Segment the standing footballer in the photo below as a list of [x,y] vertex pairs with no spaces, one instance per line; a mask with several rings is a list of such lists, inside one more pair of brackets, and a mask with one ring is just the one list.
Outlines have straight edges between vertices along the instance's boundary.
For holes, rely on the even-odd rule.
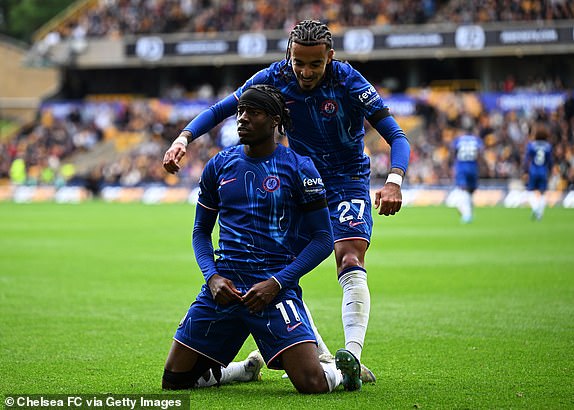
[[[370,193],[370,158],[364,153],[365,118],[391,146],[391,167],[385,186],[376,190],[374,205],[380,215],[394,215],[401,209],[402,201],[401,185],[409,162],[410,146],[406,137],[373,85],[348,63],[335,60],[331,33],[326,25],[318,21],[304,20],[296,25],[290,33],[285,58],[258,72],[233,93],[200,114],[187,125],[164,155],[164,168],[173,174],[179,170],[179,162],[185,155],[187,144],[205,133],[236,111],[238,100],[247,88],[255,84],[268,84],[277,87],[284,96],[293,120],[293,127],[287,131],[289,145],[296,153],[311,157],[326,186],[331,222],[334,234],[334,245],[338,280],[343,290],[342,315],[346,347],[335,356],[339,367],[359,367],[370,313],[370,299],[365,262],[365,255],[370,242],[373,224]],[[362,381],[358,376],[352,384],[346,385],[350,389],[360,389]],[[337,359],[347,356],[350,352],[354,358],[352,363]],[[375,380],[371,372],[363,373],[371,381]]]
[[479,165],[484,148],[484,144],[480,137],[476,135],[472,132],[473,127],[468,127],[465,129],[461,129],[458,136],[451,143],[455,183],[459,194],[456,206],[461,216],[461,222],[466,224],[472,222],[473,218],[473,195],[478,186],[479,178]]
[[552,152],[552,146],[548,140],[550,137],[548,130],[545,126],[539,125],[534,129],[534,140],[527,143],[524,161],[524,171],[526,175],[527,183],[528,199],[532,212],[532,218],[535,220],[541,220],[543,216],[546,205],[545,193],[548,185],[548,181],[553,163]]

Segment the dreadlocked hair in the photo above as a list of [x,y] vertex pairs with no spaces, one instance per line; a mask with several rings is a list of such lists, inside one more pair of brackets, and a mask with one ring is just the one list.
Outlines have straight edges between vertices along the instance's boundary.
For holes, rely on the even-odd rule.
[[279,124],[277,128],[279,134],[284,135],[286,130],[290,130],[292,127],[292,121],[290,116],[290,112],[286,105],[285,100],[282,94],[279,89],[273,86],[265,84],[256,84],[249,87],[264,93],[274,101],[274,109],[270,111],[274,115],[278,115],[280,118]]
[[325,44],[330,50],[332,47],[332,35],[327,25],[315,20],[303,20],[292,29],[290,33],[286,53],[286,59],[289,59],[290,50],[293,43],[295,43],[307,46],[313,46],[321,44]]

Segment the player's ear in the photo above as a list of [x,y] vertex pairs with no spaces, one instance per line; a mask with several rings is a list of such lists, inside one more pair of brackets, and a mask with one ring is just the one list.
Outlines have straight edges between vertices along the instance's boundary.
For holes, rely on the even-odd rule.
[[335,51],[334,49],[330,49],[328,52],[327,57],[327,64],[331,63],[335,55]]
[[273,123],[273,127],[277,127],[280,123],[280,116],[276,115],[272,116]]

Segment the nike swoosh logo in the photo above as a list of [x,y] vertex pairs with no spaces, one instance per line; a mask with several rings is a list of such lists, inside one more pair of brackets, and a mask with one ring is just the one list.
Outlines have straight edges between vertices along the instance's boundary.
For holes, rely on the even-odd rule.
[[298,322],[297,324],[292,326],[288,325],[287,326],[287,331],[290,332],[292,331],[302,324],[302,322]]
[[220,186],[222,186],[231,182],[237,181],[236,180],[236,178],[233,178],[228,180],[222,179],[220,182]]
[[356,222],[350,221],[349,224],[350,227],[354,227],[361,224],[366,223],[363,221]]

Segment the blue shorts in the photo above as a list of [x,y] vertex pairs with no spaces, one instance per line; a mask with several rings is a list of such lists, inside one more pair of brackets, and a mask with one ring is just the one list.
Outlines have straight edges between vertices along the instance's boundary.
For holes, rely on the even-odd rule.
[[182,320],[175,334],[174,339],[195,351],[214,360],[223,366],[227,366],[235,357],[249,335],[251,333],[268,367],[272,369],[283,369],[279,359],[282,352],[296,344],[308,342],[316,343],[316,339],[302,301],[300,290],[284,289],[278,295],[263,311],[252,315],[244,305],[238,303],[222,306],[216,304],[207,286],[204,284],[196,299],[191,305],[186,315]]
[[334,180],[324,181],[327,192],[327,198],[335,242],[343,240],[354,239],[363,239],[369,242],[371,237],[373,224],[372,213],[372,206],[370,194],[370,185],[368,176],[359,176],[338,180]]
[[455,180],[456,186],[460,188],[468,191],[473,192],[477,189],[479,180],[478,169],[475,164],[462,164],[457,167],[455,174]]
[[534,173],[530,172],[527,185],[527,190],[531,191],[536,190],[543,192],[547,191],[548,183],[548,175],[545,173]]

